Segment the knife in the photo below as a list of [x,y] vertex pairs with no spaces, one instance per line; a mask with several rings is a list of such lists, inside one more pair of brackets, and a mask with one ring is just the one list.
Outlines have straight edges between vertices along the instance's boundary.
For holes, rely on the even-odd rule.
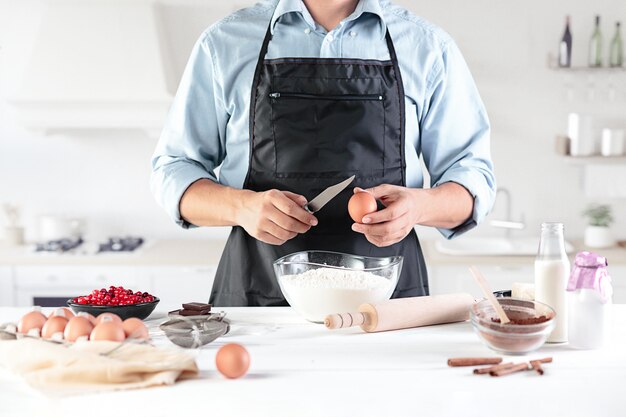
[[355,179],[355,175],[335,185],[328,187],[307,204],[304,207],[308,212],[313,213],[317,212],[327,204],[331,200],[335,197],[349,185]]

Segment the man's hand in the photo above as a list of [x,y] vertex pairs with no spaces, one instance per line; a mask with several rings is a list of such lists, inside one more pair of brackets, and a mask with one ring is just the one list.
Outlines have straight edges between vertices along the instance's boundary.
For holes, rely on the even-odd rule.
[[363,233],[369,242],[379,247],[386,247],[398,242],[405,238],[417,222],[416,216],[417,210],[417,200],[414,194],[416,190],[400,186],[384,184],[367,190],[355,189],[355,193],[365,191],[371,193],[376,199],[381,201],[385,208],[379,211],[364,216],[362,220],[364,224],[354,223],[351,228],[356,232]]
[[[362,220],[364,224],[354,223],[351,229],[356,232],[363,233],[369,242],[380,247],[389,246],[404,239],[415,225],[420,225],[452,229],[466,222],[472,216],[474,200],[468,190],[461,185],[453,182],[448,182],[431,189],[417,189],[385,184],[365,190],[370,193],[386,207],[377,212],[366,215]],[[357,188],[355,192],[361,191]]]
[[237,189],[222,185],[208,179],[200,179],[189,186],[182,197],[179,206],[181,217],[188,222],[197,226],[242,226],[249,234],[257,239],[270,244],[279,245],[294,237],[299,233],[305,233],[313,226],[317,225],[317,219],[302,207],[308,202],[305,197],[287,191],[271,190],[263,192],[256,192],[245,189]]
[[317,225],[317,219],[302,207],[308,202],[303,196],[286,191],[270,190],[263,192],[249,192],[244,195],[242,205],[237,215],[237,223],[241,226],[252,236],[266,243],[274,245],[281,245],[301,233],[306,233],[313,226]]

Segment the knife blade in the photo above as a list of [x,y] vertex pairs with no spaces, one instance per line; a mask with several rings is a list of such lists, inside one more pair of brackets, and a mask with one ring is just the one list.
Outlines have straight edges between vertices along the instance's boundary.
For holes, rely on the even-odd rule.
[[339,183],[334,185],[327,188],[319,194],[308,203],[304,207],[308,212],[313,213],[317,212],[342,191],[355,179],[355,175],[354,175]]

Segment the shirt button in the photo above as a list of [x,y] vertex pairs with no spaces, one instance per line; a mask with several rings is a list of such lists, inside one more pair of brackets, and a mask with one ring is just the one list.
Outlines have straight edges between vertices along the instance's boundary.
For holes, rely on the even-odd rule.
[[328,42],[332,42],[334,39],[335,38],[331,35],[328,35],[327,38]]
[[306,34],[310,34],[311,30],[310,28],[306,28],[305,30],[304,28],[304,33]]
[[358,34],[354,31],[350,31],[349,34],[351,37],[354,37]]

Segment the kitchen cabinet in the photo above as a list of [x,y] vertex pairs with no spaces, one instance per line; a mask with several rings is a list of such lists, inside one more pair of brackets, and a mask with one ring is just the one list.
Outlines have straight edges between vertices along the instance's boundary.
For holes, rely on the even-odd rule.
[[52,306],[64,305],[68,298],[86,293],[97,288],[121,285],[130,289],[150,292],[161,299],[160,308],[172,310],[187,301],[208,301],[215,274],[225,242],[221,239],[208,240],[176,240],[154,241],[134,253],[85,254],[81,253],[51,254],[34,253],[26,247],[16,248],[0,247],[0,306],[19,306],[28,307],[33,305]]
[[14,269],[14,292],[15,306],[30,306],[34,305],[49,306],[63,305],[68,298],[87,293],[94,289],[106,287],[113,285],[122,285],[127,288],[140,289],[149,288],[149,281],[137,274],[136,268],[131,266],[115,266],[107,265],[95,266],[73,265],[48,265],[22,266],[18,265]]
[[170,310],[180,307],[181,302],[194,301],[208,301],[215,274],[216,266],[209,265],[153,266],[113,266],[109,265],[93,266],[38,265],[36,266],[15,266],[12,280],[10,274],[3,280],[15,284],[7,288],[9,296],[2,296],[2,305],[29,306],[35,305],[50,306],[63,305],[68,298],[87,293],[94,289],[121,285],[130,289],[150,292],[160,298],[160,308]]
[[[432,295],[458,292],[467,292],[478,298],[483,298],[482,293],[466,266],[454,265],[437,265],[428,268],[429,272],[429,281],[430,291]],[[515,265],[511,266],[479,265],[479,269],[485,277],[494,291],[511,289],[514,282],[525,282],[530,283],[534,282],[534,264],[528,266],[519,266]]]
[[107,265],[95,266],[38,265],[36,266],[17,266],[13,277],[9,274],[7,278],[1,280],[7,282],[6,293],[2,295],[2,305],[30,306],[39,305],[46,307],[64,305],[68,298],[87,293],[96,288],[107,288],[112,285],[149,292],[160,298],[160,308],[170,310],[180,308],[181,303],[188,301],[207,301],[211,293],[216,267],[212,265],[116,266]]
[[207,302],[210,296],[217,266],[197,265],[195,266],[173,266],[143,267],[139,269],[138,274],[145,280],[150,282],[151,293],[159,297],[160,299],[159,309],[170,311],[181,307],[181,303],[193,301]]
[[0,267],[0,306],[14,306],[13,276],[12,272],[12,268],[8,267]]

